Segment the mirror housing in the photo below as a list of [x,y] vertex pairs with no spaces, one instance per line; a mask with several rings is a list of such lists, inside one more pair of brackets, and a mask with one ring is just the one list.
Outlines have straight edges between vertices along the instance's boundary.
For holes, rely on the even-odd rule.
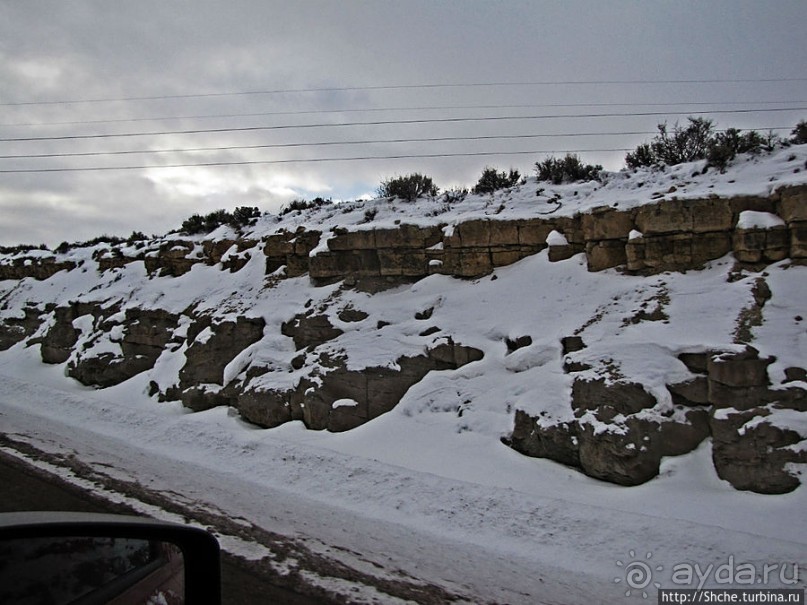
[[[202,604],[221,605],[220,544],[213,535],[200,528],[132,516],[85,513],[43,512],[0,513],[0,552],[5,560],[0,560],[0,579],[4,569],[26,563],[13,558],[22,550],[14,546],[45,545],[48,558],[41,561],[48,572],[60,561],[69,561],[78,569],[90,569],[95,573],[98,569],[115,567],[114,578],[74,602],[84,605],[114,602],[125,603],[126,599],[115,601],[116,596],[149,579],[177,575],[184,588],[181,602],[187,605]],[[120,562],[123,551],[130,559],[122,568]],[[109,554],[114,551],[115,559]]]

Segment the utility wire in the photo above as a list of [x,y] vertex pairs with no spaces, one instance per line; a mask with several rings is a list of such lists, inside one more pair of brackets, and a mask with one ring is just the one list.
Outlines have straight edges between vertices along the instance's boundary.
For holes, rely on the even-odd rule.
[[569,107],[646,107],[663,106],[744,105],[803,104],[807,101],[729,101],[725,102],[703,101],[675,102],[618,103],[614,102],[594,103],[501,104],[479,105],[432,106],[357,108],[345,108],[318,110],[297,110],[245,113],[219,114],[184,115],[108,119],[59,121],[53,122],[1,123],[2,127],[37,127],[136,122],[199,119],[304,115],[350,113],[358,113],[410,111],[428,111],[443,110],[448,111],[486,109],[527,109]]
[[141,96],[94,98],[39,101],[24,101],[0,103],[1,106],[49,105],[87,103],[117,102],[238,96],[298,93],[365,91],[458,88],[551,86],[570,85],[632,85],[730,83],[770,83],[807,81],[807,78],[740,78],[736,79],[691,79],[669,80],[552,80],[524,82],[494,82],[421,84],[327,87],[276,89],[248,91],[213,92],[205,93]]
[[[557,133],[522,134],[518,135],[492,135],[416,138],[376,139],[341,141],[331,141],[223,146],[138,150],[96,151],[82,152],[0,155],[0,159],[31,159],[129,155],[171,153],[222,151],[332,146],[382,144],[421,143],[492,140],[510,140],[544,138],[554,138],[600,136],[628,136],[657,134],[653,131],[623,131],[617,132]],[[762,127],[757,130],[771,131],[782,130],[788,130],[792,127]]]
[[807,106],[797,107],[758,109],[760,108],[710,111],[680,112],[649,112],[582,114],[555,114],[520,116],[497,116],[475,117],[369,121],[291,125],[256,126],[248,127],[139,132],[33,137],[0,138],[0,142],[47,141],[152,136],[198,134],[298,129],[362,126],[397,125],[476,122],[513,120],[560,119],[616,117],[626,117],[717,114],[763,113],[807,110]]
[[559,134],[484,135],[476,136],[418,138],[383,139],[289,143],[236,146],[226,146],[146,150],[101,151],[87,152],[12,155],[0,155],[0,159],[20,159],[76,157],[162,153],[174,153],[208,151],[244,150],[278,148],[312,147],[342,145],[388,144],[433,142],[470,141],[505,139],[503,140],[555,137],[602,136],[635,135],[655,134],[653,132],[635,132],[573,133]]
[[615,148],[611,149],[545,150],[480,152],[437,153],[429,154],[408,154],[377,156],[364,156],[300,159],[255,160],[211,162],[191,164],[180,164],[113,166],[106,166],[63,168],[22,169],[0,169],[0,174],[40,173],[104,171],[124,170],[122,171],[162,168],[212,167],[304,163],[340,162],[403,159],[469,157],[492,156],[531,155],[551,153],[581,153],[631,151],[627,148]]

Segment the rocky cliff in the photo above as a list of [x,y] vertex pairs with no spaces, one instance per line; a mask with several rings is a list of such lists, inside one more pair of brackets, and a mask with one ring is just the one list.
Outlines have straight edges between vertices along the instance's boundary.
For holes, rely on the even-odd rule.
[[[43,363],[63,365],[66,375],[95,388],[132,383],[160,401],[179,400],[194,412],[229,405],[248,421],[267,428],[298,420],[311,429],[347,431],[402,406],[403,413],[452,413],[460,430],[498,431],[506,444],[527,455],[552,459],[604,480],[632,486],[657,476],[664,457],[685,454],[710,438],[716,473],[739,489],[779,494],[799,486],[798,465],[807,462],[804,420],[807,405],[802,318],[792,310],[804,304],[807,249],[807,186],[793,170],[751,195],[717,191],[703,195],[696,165],[687,180],[655,175],[623,175],[612,188],[584,183],[548,193],[540,183],[463,201],[431,200],[429,210],[406,208],[396,199],[367,202],[390,212],[390,220],[369,222],[360,202],[279,218],[266,217],[242,233],[224,229],[205,237],[170,236],[134,243],[75,248],[60,254],[37,250],[0,259],[0,351],[37,347]],[[684,295],[701,273],[711,292],[725,291],[728,325],[683,338],[674,333],[720,299],[699,300]],[[548,292],[586,285],[589,300],[564,299],[568,318],[550,324],[524,319],[539,316],[541,284],[529,285],[541,275]],[[490,389],[465,390],[462,382],[479,384],[484,373],[510,382]],[[778,352],[773,336],[785,334],[797,344]],[[638,197],[630,192],[655,178],[661,186]],[[631,355],[643,347],[649,352],[645,366],[635,365]],[[493,301],[500,276],[504,306]],[[462,292],[469,302],[447,303]],[[482,429],[487,413],[497,418]]]

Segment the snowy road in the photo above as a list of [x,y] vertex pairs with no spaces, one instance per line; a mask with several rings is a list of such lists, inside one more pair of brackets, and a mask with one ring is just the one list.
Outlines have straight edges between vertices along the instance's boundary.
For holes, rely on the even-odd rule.
[[[760,566],[766,563],[799,563],[797,586],[804,587],[807,546],[804,487],[789,495],[772,497],[737,492],[712,475],[708,446],[677,460],[666,461],[660,478],[638,488],[621,488],[597,482],[549,462],[525,459],[504,447],[494,449],[476,442],[442,444],[428,436],[428,427],[411,427],[427,434],[386,433],[383,422],[365,426],[354,437],[311,433],[294,426],[279,430],[257,430],[221,409],[191,415],[175,404],[158,404],[132,394],[113,401],[115,390],[93,391],[64,380],[60,368],[38,366],[21,381],[19,361],[0,367],[0,432],[14,441],[26,443],[45,453],[74,457],[105,477],[146,488],[196,511],[208,513],[249,529],[263,544],[222,536],[223,547],[283,574],[296,570],[309,580],[359,603],[438,602],[456,598],[472,602],[529,603],[611,603],[641,599],[641,589],[626,598],[625,563],[652,553],[654,581],[671,588],[671,569],[679,564],[720,565],[730,558]],[[386,460],[362,454],[360,442],[372,438],[388,440]],[[288,548],[284,558],[272,552],[273,541],[259,536],[284,536]],[[318,558],[317,570],[305,570],[310,557]],[[402,454],[408,441],[415,450],[409,458]]]

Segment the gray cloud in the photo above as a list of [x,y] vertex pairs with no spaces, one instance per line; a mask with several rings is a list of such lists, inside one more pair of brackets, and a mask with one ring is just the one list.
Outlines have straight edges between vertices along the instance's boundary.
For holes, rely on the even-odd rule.
[[[124,3],[32,0],[0,2],[0,103],[80,99],[121,98],[243,91],[433,84],[509,82],[801,78],[807,58],[802,29],[807,10],[802,1],[601,2],[354,0],[337,2],[191,1]],[[653,107],[575,107],[582,103],[662,103],[692,101],[737,102],[807,100],[806,82],[518,86],[354,90],[35,105],[0,106],[0,138],[386,120],[439,117],[647,111]],[[220,167],[22,174],[0,173],[0,244],[87,239],[100,233],[161,232],[178,226],[188,214],[249,203],[270,211],[296,197],[332,196],[344,200],[372,191],[385,176],[417,170],[431,174],[440,185],[472,184],[485,165],[516,167],[528,174],[540,154],[464,158],[376,160],[363,162],[271,164]],[[392,125],[57,141],[0,142],[0,155],[139,150],[403,138],[650,131],[666,116],[521,120],[451,124]],[[0,159],[0,170],[298,159],[353,156],[536,150],[631,148],[649,135],[306,147],[65,158]],[[144,121],[140,118],[324,110],[489,105],[502,109],[357,112]],[[804,113],[715,115],[718,124],[751,128],[791,126],[804,117]],[[624,152],[582,153],[584,159],[619,169]],[[505,109],[505,105],[564,105],[568,107]],[[86,122],[101,120],[138,121],[51,125],[56,122]],[[672,122],[682,109],[668,107]]]

